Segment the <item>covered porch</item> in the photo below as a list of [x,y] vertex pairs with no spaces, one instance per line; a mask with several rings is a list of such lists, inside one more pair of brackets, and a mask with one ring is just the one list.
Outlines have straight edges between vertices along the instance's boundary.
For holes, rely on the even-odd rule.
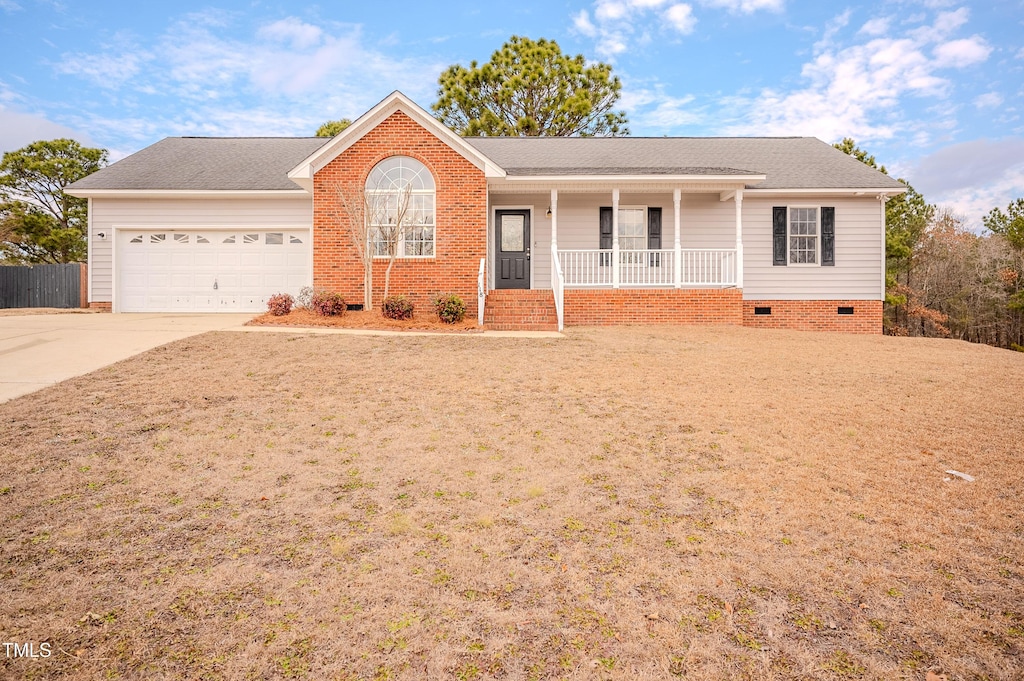
[[[542,192],[534,176],[528,186],[506,179],[497,187],[492,186],[489,201],[489,288],[550,289],[559,331],[564,327],[566,292],[669,289],[706,290],[743,288],[743,189],[752,178],[746,175],[739,177],[672,178],[676,181],[644,182],[573,182],[551,178]],[[522,228],[526,231],[523,253],[506,250],[518,248]],[[521,274],[518,283],[508,287],[507,282]],[[684,300],[661,296],[659,300]],[[631,295],[628,300],[644,300]]]

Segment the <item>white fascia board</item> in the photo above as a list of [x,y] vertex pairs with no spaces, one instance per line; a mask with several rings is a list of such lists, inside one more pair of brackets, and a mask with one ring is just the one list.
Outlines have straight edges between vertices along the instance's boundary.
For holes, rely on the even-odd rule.
[[765,175],[745,175],[741,176],[721,175],[514,175],[503,178],[509,182],[543,182],[555,184],[562,182],[589,182],[605,184],[612,183],[663,183],[667,184],[692,182],[707,183],[738,183],[742,185],[751,182],[759,182],[765,179]]
[[313,175],[395,112],[400,110],[444,143],[484,172],[487,178],[505,177],[505,171],[499,166],[399,91],[395,91],[357,119],[328,143],[316,150],[288,173],[289,178],[303,186],[308,182],[311,190]]
[[905,192],[907,188],[814,188],[792,189],[744,189],[744,196],[783,196],[806,195],[849,195],[870,197],[875,198],[880,195],[894,196]]
[[242,198],[263,199],[296,198],[302,197],[311,198],[311,194],[304,189],[286,190],[156,190],[112,189],[82,189],[78,190],[64,190],[68,195],[82,198]]

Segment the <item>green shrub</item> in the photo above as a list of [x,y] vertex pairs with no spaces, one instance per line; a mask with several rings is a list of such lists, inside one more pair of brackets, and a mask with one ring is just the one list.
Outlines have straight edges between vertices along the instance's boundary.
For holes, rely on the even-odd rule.
[[324,291],[316,291],[311,297],[311,309],[317,314],[323,316],[336,316],[343,315],[347,308],[346,302],[340,294]]
[[382,304],[382,313],[384,317],[397,320],[407,320],[412,318],[414,310],[414,305],[405,295],[394,295],[385,298]]
[[290,294],[284,293],[271,295],[267,302],[268,310],[273,316],[283,316],[290,313],[294,302],[293,298]]
[[463,300],[457,294],[439,294],[433,302],[435,312],[441,321],[448,324],[453,324],[461,322],[465,318],[466,310],[466,306]]

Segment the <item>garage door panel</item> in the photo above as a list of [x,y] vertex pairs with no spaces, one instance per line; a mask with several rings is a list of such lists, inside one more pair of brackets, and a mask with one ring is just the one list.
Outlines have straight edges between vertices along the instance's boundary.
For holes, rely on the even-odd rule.
[[136,231],[120,230],[118,234],[117,272],[119,296],[118,309],[126,311],[263,311],[270,295],[281,292],[295,294],[310,281],[310,261],[308,249],[308,230],[281,230],[269,232],[241,230],[206,230],[199,232],[166,229],[161,231]]
[[193,287],[197,281],[194,273],[190,271],[181,271],[175,270],[171,272],[171,287],[176,289],[184,287]]

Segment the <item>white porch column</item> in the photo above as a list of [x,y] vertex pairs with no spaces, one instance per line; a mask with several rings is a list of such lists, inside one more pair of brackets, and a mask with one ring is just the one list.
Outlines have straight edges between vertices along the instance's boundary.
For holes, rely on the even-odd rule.
[[619,257],[619,219],[618,215],[619,193],[619,189],[612,189],[612,219],[613,239],[612,244],[613,288],[619,288],[620,282],[620,274],[619,270],[620,266]]
[[677,187],[673,192],[674,214],[674,288],[681,288],[681,283],[682,279],[681,274],[682,264],[681,241],[681,225],[680,216],[681,190]]
[[742,190],[738,189],[735,194],[736,224],[736,287],[742,289],[743,287],[743,253],[742,230]]
[[557,211],[558,189],[551,189],[550,194],[551,228],[551,246],[553,254],[557,255]]

